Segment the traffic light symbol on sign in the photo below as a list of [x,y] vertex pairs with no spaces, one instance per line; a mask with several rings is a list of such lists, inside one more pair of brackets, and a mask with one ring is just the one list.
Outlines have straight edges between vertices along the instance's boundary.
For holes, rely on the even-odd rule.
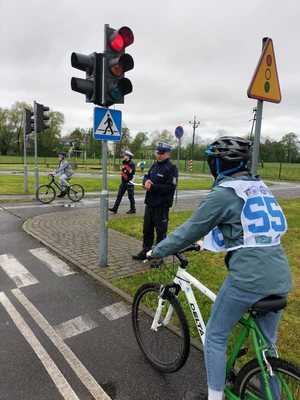
[[31,110],[27,109],[25,109],[25,135],[29,135],[30,133],[34,131],[34,114]]
[[247,93],[248,97],[257,99],[267,101],[278,103],[281,101],[281,94],[277,70],[274,50],[272,40],[273,39],[267,38],[258,64],[251,82]]
[[132,44],[134,41],[134,36],[132,30],[127,27],[123,27],[118,30],[109,27],[109,25],[105,25],[105,42],[104,65],[104,98],[103,105],[108,106],[115,104],[124,104],[124,96],[132,92],[132,82],[127,78],[125,78],[125,72],[126,72],[134,68],[134,62],[132,56],[125,53],[125,48]]
[[86,95],[86,102],[90,102],[98,105],[102,105],[102,72],[103,54],[95,52],[89,55],[82,54],[73,52],[71,56],[71,65],[75,68],[86,72],[86,79],[72,77],[71,82],[71,86],[72,90]]

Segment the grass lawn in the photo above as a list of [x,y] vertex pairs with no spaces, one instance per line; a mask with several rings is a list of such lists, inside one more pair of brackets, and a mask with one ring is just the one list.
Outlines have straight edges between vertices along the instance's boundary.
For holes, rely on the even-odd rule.
[[[292,200],[281,200],[280,202],[287,216],[289,228],[288,232],[283,238],[283,245],[290,262],[293,279],[293,290],[289,296],[289,303],[287,308],[283,315],[280,327],[278,344],[282,357],[300,364],[300,271],[299,267],[300,251],[300,199],[294,199]],[[200,280],[213,291],[217,292],[224,279],[227,274],[222,255],[206,252],[198,254],[191,254],[189,257],[190,262],[189,267],[189,272]],[[138,274],[134,276],[115,280],[113,284],[132,295],[136,292],[137,288],[144,283],[153,281],[160,282],[167,282],[173,279],[175,270],[173,265],[168,265],[159,270],[151,270],[143,274]],[[109,227],[139,239],[142,239],[142,217],[129,217],[115,218],[109,222]],[[170,222],[169,231],[172,231],[177,226],[181,224],[191,215],[190,211],[170,213]],[[200,305],[206,321],[210,311],[211,304],[209,300],[196,293],[197,300]],[[186,309],[192,336],[197,336],[191,314],[185,301],[182,298],[182,303]],[[231,339],[231,344],[236,334],[236,327]]]
[[[24,180],[23,176],[5,175],[0,175],[0,194],[24,194]],[[179,185],[179,189],[184,190],[209,189],[212,184],[212,180],[209,178],[197,178],[193,179],[184,179],[180,180]],[[84,187],[86,192],[93,192],[100,191],[101,183],[101,179],[99,174],[98,177],[88,178],[76,177],[76,173],[73,179],[72,177],[72,183],[79,183]],[[115,177],[110,177],[108,181],[110,191],[117,191],[120,183],[120,178],[117,174]],[[29,175],[28,179],[28,183],[29,193],[34,194],[34,177]],[[40,176],[40,184],[48,183],[49,178],[45,176]],[[135,186],[135,190],[141,191],[144,189],[140,186]],[[136,181],[141,183],[141,178]]]

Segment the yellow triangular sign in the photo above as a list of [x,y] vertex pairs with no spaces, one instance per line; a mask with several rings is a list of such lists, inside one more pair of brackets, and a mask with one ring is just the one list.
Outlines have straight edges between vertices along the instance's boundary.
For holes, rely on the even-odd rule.
[[259,61],[253,77],[247,92],[248,97],[251,98],[278,103],[281,101],[281,94],[277,70],[274,50],[273,46],[272,39],[268,38],[266,41]]

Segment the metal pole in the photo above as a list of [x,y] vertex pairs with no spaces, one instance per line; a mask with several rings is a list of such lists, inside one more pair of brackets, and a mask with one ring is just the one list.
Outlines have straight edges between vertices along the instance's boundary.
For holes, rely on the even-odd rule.
[[35,158],[35,189],[37,190],[39,186],[39,175],[38,162],[38,158],[37,139],[37,104],[34,100],[34,140]]
[[28,168],[27,164],[26,143],[26,126],[25,115],[26,111],[24,110],[23,129],[23,137],[24,145],[23,149],[24,157],[23,155],[24,161],[24,192],[27,193],[28,193]]
[[[102,141],[102,189],[100,195],[100,224],[99,263],[100,267],[107,267],[108,261],[108,229],[107,225],[108,221],[108,196],[107,173],[107,154],[108,150],[107,141]],[[109,25],[105,23],[104,32],[104,48],[106,48],[106,40],[107,42],[106,34],[107,28]],[[101,77],[103,77],[102,84],[102,104],[104,101],[104,72]],[[104,71],[105,63],[105,55],[103,58],[103,66],[102,70]]]
[[252,159],[251,172],[252,176],[256,176],[257,174],[257,168],[259,156],[260,141],[261,129],[262,117],[263,105],[263,101],[258,99],[257,103],[256,116],[255,131],[254,144],[253,148]]

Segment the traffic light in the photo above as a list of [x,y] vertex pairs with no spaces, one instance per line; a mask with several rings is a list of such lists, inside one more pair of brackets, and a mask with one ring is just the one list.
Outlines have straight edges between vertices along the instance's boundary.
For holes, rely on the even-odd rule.
[[49,124],[45,121],[48,121],[50,118],[48,114],[44,114],[48,111],[49,111],[49,107],[43,105],[35,102],[34,105],[34,112],[36,128],[36,132],[40,133],[42,131],[48,128],[49,126]]
[[75,91],[86,95],[86,102],[90,102],[98,105],[102,105],[102,72],[103,54],[95,52],[89,55],[82,54],[73,52],[71,56],[71,65],[75,68],[86,72],[86,79],[76,78],[72,77],[71,82],[71,88]]
[[134,36],[132,30],[128,27],[123,27],[118,30],[114,29],[105,24],[105,35],[104,80],[104,98],[103,105],[108,106],[118,103],[119,104],[124,104],[124,96],[132,92],[132,84],[130,80],[124,77],[125,73],[126,72],[134,68],[134,62],[132,56],[125,53],[125,48],[132,44],[134,41]]
[[25,135],[29,135],[30,133],[34,131],[34,114],[31,110],[27,109],[25,109]]

